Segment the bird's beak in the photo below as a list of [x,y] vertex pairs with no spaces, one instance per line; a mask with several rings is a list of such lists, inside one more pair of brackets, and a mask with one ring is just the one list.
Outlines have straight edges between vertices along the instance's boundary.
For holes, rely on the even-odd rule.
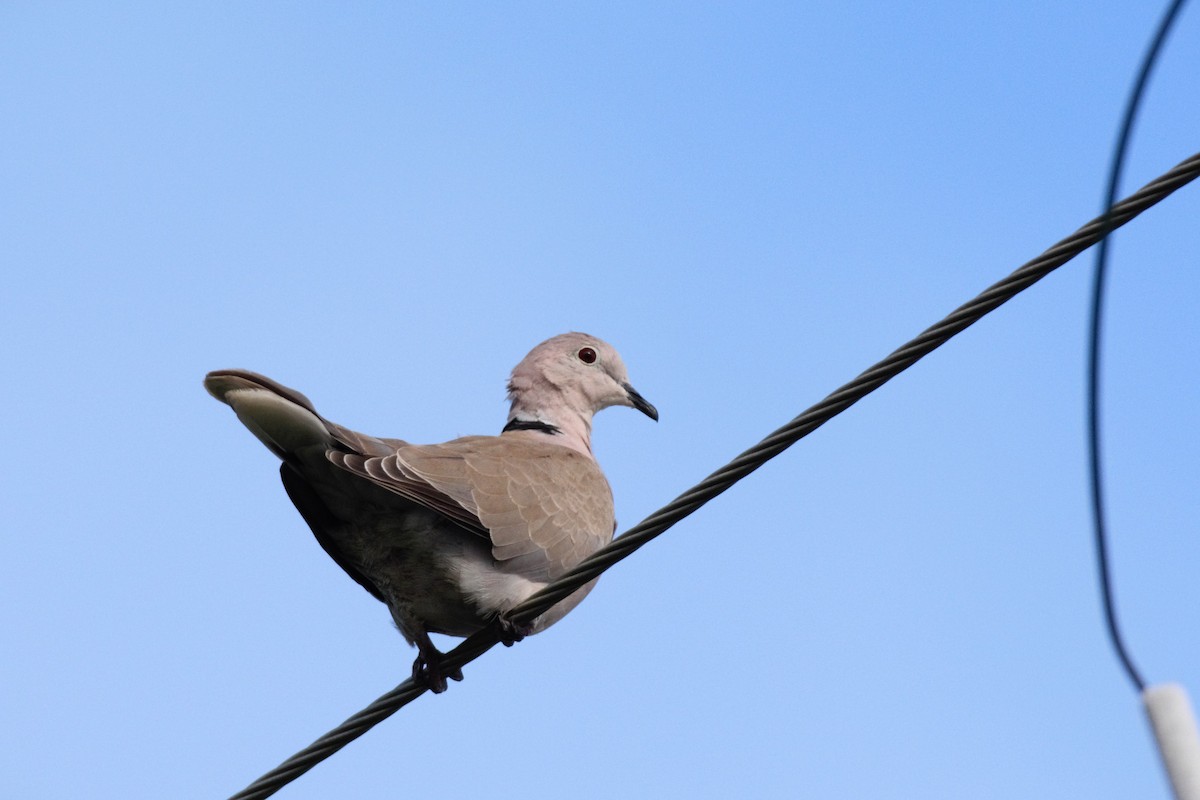
[[644,413],[653,420],[658,421],[659,417],[657,409],[650,403],[628,383],[622,385],[626,391],[632,407]]

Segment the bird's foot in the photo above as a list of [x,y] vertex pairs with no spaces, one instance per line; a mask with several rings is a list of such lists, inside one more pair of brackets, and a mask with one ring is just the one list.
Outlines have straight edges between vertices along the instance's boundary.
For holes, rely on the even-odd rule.
[[463,681],[463,674],[461,669],[457,667],[450,667],[445,664],[445,655],[431,646],[427,651],[423,648],[413,664],[412,675],[414,682],[425,684],[433,692],[438,695],[447,689],[447,679],[458,681]]
[[511,647],[515,643],[521,641],[527,636],[533,634],[533,625],[528,623],[522,624],[516,623],[508,619],[502,612],[496,616],[494,623],[496,627],[499,641],[507,647]]

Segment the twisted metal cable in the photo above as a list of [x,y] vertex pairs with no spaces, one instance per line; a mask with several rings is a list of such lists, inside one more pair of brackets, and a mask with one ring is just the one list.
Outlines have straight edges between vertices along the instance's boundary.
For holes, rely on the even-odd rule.
[[[514,622],[525,624],[659,535],[808,434],[904,370],[991,311],[1181,187],[1200,176],[1200,152],[1139,190],[985,291],[780,428],[606,546],[565,575],[514,608],[508,616]],[[268,797],[428,690],[410,678],[237,794],[230,800],[258,800]],[[462,668],[499,643],[495,626],[474,633],[446,655],[447,665]]]

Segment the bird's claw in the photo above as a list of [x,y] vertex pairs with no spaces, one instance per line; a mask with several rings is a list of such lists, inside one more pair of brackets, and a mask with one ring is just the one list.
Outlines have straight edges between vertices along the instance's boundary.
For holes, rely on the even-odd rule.
[[521,641],[527,636],[533,634],[533,626],[527,623],[521,624],[511,621],[503,614],[499,614],[495,619],[499,641],[507,647]]
[[413,661],[412,676],[414,682],[425,684],[434,694],[440,694],[447,689],[447,679],[462,681],[464,676],[460,667],[448,667],[443,661],[444,654],[439,653],[431,658],[428,654],[421,654]]

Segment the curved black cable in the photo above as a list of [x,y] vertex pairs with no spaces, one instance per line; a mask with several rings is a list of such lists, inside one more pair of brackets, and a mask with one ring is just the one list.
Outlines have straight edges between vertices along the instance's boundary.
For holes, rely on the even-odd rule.
[[[1101,329],[1107,262],[1109,233],[1100,239],[1096,253],[1090,320],[1090,335],[1088,357],[1088,439],[1092,509],[1099,579],[1106,624],[1112,645],[1127,675],[1138,691],[1144,690],[1145,683],[1125,645],[1117,622],[1108,552],[1100,450],[1099,387]],[[1134,122],[1151,73],[1167,36],[1186,0],[1172,0],[1161,20],[1155,35],[1145,53],[1136,79],[1128,99],[1110,167],[1107,190],[1102,208],[1107,212],[1115,201]]]

